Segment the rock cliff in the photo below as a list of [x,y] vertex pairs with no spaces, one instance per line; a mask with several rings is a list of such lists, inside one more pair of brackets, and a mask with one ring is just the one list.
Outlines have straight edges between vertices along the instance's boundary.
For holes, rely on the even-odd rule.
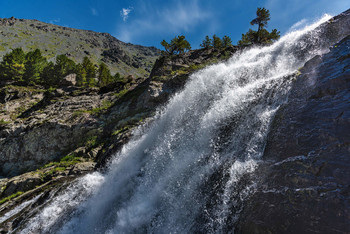
[[[288,102],[280,108],[276,115],[269,134],[263,158],[263,162],[257,173],[257,190],[247,202],[238,222],[237,233],[350,233],[350,211],[349,201],[350,187],[350,133],[350,105],[349,101],[350,93],[350,35],[331,47],[329,52],[321,56],[317,56],[309,61],[301,68],[289,95]],[[342,23],[339,31],[350,33],[349,15],[350,11],[344,13]]]

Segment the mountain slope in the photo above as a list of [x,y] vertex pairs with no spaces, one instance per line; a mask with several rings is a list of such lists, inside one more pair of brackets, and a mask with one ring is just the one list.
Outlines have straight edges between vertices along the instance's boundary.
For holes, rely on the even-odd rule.
[[109,67],[112,73],[118,72],[124,75],[131,74],[135,76],[148,76],[156,59],[160,55],[160,50],[154,47],[147,47],[123,42],[106,33],[100,33],[86,30],[82,30],[59,26],[42,22],[35,20],[17,19],[12,17],[0,19],[0,57],[15,48],[20,47],[27,51],[39,48],[42,52],[44,56],[53,61],[57,54],[65,54],[76,62],[81,62],[84,56],[88,56],[94,63],[105,62]]

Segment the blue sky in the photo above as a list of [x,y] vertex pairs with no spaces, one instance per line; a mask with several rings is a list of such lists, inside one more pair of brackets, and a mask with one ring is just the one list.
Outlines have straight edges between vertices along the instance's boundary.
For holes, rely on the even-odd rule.
[[271,18],[268,29],[277,28],[283,34],[287,32],[289,28],[296,24],[300,25],[319,18],[325,13],[336,15],[350,8],[350,0],[295,0],[291,1],[281,0],[201,0],[102,0],[96,1],[88,0],[0,0],[0,18],[13,16],[17,18],[34,19],[63,26],[109,33],[123,41],[141,45],[161,47],[159,42],[164,39],[168,41],[175,36],[183,34],[191,44],[193,48],[197,48],[206,35],[211,36],[215,34],[221,37],[227,35],[231,37],[235,45],[242,35],[251,27],[249,23],[254,17],[257,7],[264,7],[270,10]]

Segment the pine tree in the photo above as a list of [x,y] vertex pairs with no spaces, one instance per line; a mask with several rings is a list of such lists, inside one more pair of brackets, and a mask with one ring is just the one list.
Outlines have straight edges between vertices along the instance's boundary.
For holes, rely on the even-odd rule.
[[164,40],[161,43],[165,50],[166,51],[162,53],[164,53],[168,55],[176,54],[180,54],[186,52],[191,49],[190,43],[185,39],[185,36],[182,35],[175,37],[170,41],[172,42],[169,43]]
[[76,85],[81,87],[85,87],[87,86],[87,82],[86,75],[87,77],[86,71],[81,63],[80,63],[76,65],[76,71],[75,69],[76,77]]
[[56,58],[56,63],[54,67],[56,77],[58,78],[56,79],[61,79],[66,76],[70,74],[75,72],[75,69],[76,65],[74,61],[70,59],[65,55],[61,54],[63,55],[58,55]]
[[258,25],[258,30],[256,31],[250,29],[246,34],[242,34],[242,38],[238,43],[239,45],[258,44],[269,44],[279,39],[280,37],[279,33],[280,33],[277,29],[273,29],[270,34],[265,28],[267,27],[270,16],[269,10],[268,10],[264,8],[257,8],[256,15],[258,16],[249,23],[252,25]]
[[28,52],[26,55],[25,70],[25,72],[23,76],[25,81],[28,83],[32,83],[37,84],[41,83],[41,78],[40,76],[43,70],[47,64],[47,60],[41,54],[40,50],[36,48],[36,50]]
[[96,75],[96,71],[95,66],[90,60],[88,57],[85,57],[83,58],[82,67],[85,73],[85,86],[87,86],[91,87],[96,86],[96,80],[95,82]]
[[216,49],[221,49],[223,45],[222,40],[214,34],[213,36],[212,43],[213,47]]
[[40,76],[41,76],[41,82],[45,87],[50,88],[48,87],[53,87],[57,86],[58,82],[57,76],[56,76],[54,68],[55,66],[53,62],[49,62],[44,68]]
[[232,42],[231,38],[225,35],[222,40],[223,47],[226,48],[230,46],[232,46]]
[[212,39],[210,39],[208,35],[207,35],[200,45],[201,47],[206,49],[211,48],[212,48]]
[[116,82],[121,80],[122,78],[119,72],[117,72],[113,77],[113,82]]
[[25,58],[25,54],[21,48],[16,48],[9,53],[4,55],[3,60],[0,64],[0,68],[2,72],[2,78],[6,80],[21,81],[19,82],[23,81],[23,75],[25,71],[25,64],[26,60]]
[[251,44],[256,43],[257,39],[257,32],[251,29],[250,28],[246,34],[242,34],[242,38],[241,39],[238,43],[238,45],[243,46],[243,45],[247,45]]
[[106,65],[107,64],[101,63],[99,67],[98,74],[98,83],[100,87],[106,86],[108,84],[112,82],[113,82],[113,78],[111,74],[110,75],[110,71]]
[[262,35],[261,31],[266,27],[267,27],[268,22],[270,19],[270,15],[269,10],[267,10],[264,8],[257,8],[256,15],[258,16],[249,23],[252,25],[258,25],[257,37],[257,41],[259,44],[262,40]]

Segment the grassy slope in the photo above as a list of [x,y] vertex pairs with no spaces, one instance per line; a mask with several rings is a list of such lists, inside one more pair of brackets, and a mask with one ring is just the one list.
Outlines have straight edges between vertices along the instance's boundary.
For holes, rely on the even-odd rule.
[[[20,47],[27,51],[39,48],[48,59],[53,60],[57,54],[66,54],[76,62],[81,62],[84,56],[90,57],[94,63],[98,63],[104,61],[109,67],[112,73],[118,72],[124,75],[131,74],[135,76],[143,76],[148,75],[155,61],[159,54],[159,50],[153,47],[145,47],[122,42],[106,33],[99,33],[91,31],[74,29],[45,23],[35,20],[25,20],[12,18],[10,19],[0,19],[0,57],[15,48]],[[106,56],[103,56],[102,53],[107,50],[114,50],[113,56],[119,60],[118,62],[114,61]]]

